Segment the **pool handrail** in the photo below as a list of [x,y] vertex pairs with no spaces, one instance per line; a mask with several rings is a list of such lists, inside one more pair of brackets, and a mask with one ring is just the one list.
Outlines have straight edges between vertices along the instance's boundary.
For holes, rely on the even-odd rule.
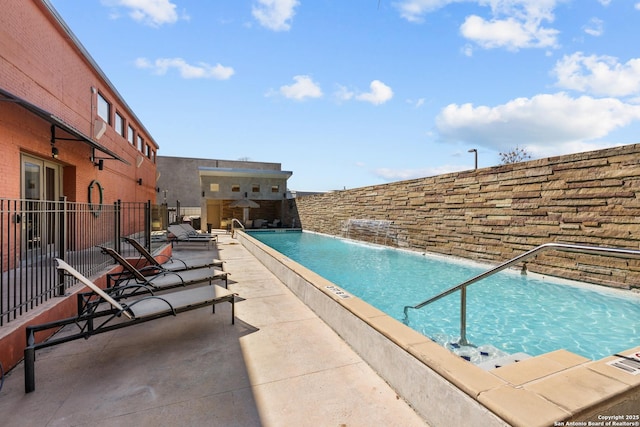
[[232,218],[231,223],[231,236],[234,237],[235,228],[234,225],[236,222],[242,230],[245,230],[245,228],[241,221],[236,218]]
[[537,247],[511,259],[487,271],[446,290],[416,305],[404,307],[404,323],[408,325],[408,309],[419,309],[453,293],[459,290],[461,293],[461,314],[460,339],[458,343],[461,345],[473,345],[466,340],[466,288],[470,285],[499,272],[519,262],[534,256],[543,251],[552,250],[597,255],[611,256],[621,258],[635,258],[640,259],[640,250],[611,248],[561,243],[545,243]]

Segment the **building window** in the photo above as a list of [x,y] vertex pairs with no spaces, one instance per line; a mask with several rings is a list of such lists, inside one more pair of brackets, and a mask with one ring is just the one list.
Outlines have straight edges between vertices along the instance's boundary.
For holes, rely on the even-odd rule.
[[149,158],[150,160],[151,156],[151,149],[149,145],[147,145],[149,144],[145,145],[145,153],[148,159]]
[[271,187],[271,192],[274,193],[278,193],[279,191],[279,185],[275,185]]
[[240,192],[240,185],[232,185],[231,190],[233,192]]
[[122,116],[117,112],[115,114],[115,129],[118,134],[122,136],[124,136],[125,129],[124,124],[124,120]]
[[260,185],[258,184],[253,184],[252,187],[252,192],[255,193],[259,193],[260,191]]
[[104,120],[107,124],[111,124],[111,106],[107,100],[106,100],[99,92],[97,96],[98,100],[98,116]]
[[135,132],[133,127],[129,125],[128,127],[128,131],[127,138],[129,142],[133,145],[134,145],[135,137]]
[[208,186],[210,187],[209,190],[211,192],[218,192],[219,190],[219,184],[217,183],[212,183]]
[[138,145],[137,143],[137,148],[138,148],[140,152],[144,152],[144,142],[143,138],[139,135],[137,137]]

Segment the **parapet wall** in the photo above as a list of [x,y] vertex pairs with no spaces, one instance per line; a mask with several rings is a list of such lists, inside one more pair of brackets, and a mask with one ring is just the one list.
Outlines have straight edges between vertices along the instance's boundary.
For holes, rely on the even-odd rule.
[[[295,206],[303,229],[421,251],[434,252],[497,264],[508,260],[541,244],[553,242],[632,249],[640,249],[640,143],[613,148],[417,179],[297,198]],[[527,268],[538,273],[622,288],[640,288],[640,261],[550,251],[528,260]]]

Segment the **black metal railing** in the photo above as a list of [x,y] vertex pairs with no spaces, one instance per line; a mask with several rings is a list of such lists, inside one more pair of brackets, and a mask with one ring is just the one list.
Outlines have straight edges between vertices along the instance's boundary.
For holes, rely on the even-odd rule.
[[120,236],[136,237],[149,251],[165,239],[161,237],[151,238],[163,234],[158,225],[167,224],[167,206],[152,206],[150,202],[117,202],[113,204],[93,204],[70,202],[63,198],[58,201],[42,201],[19,199],[0,199],[0,262],[2,269],[0,280],[0,327],[16,319],[54,297],[61,296],[74,284],[57,275],[54,258],[62,258],[87,277],[95,276],[113,263],[111,258],[103,254],[96,246],[101,245],[112,247],[122,253],[131,248],[121,245]]

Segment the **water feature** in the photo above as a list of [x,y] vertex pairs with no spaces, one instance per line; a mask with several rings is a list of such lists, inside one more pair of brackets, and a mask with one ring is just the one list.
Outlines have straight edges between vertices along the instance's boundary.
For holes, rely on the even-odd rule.
[[[640,334],[640,295],[601,287],[521,275],[519,271],[505,271],[475,284],[468,289],[467,338],[479,346],[490,345],[505,353],[511,354],[520,352],[536,355],[563,348],[592,359],[598,359],[637,345]],[[404,319],[404,306],[415,304],[486,270],[487,266],[438,256],[424,255],[311,233],[257,233],[253,236],[400,321]],[[444,345],[455,341],[459,334],[460,311],[458,295],[452,295],[422,309],[412,312],[410,326]]]
[[391,234],[391,228],[393,221],[388,220],[366,219],[356,219],[350,218],[342,223],[342,227],[341,228],[343,237],[350,239],[356,239],[373,243],[386,245],[393,242],[395,237]]

